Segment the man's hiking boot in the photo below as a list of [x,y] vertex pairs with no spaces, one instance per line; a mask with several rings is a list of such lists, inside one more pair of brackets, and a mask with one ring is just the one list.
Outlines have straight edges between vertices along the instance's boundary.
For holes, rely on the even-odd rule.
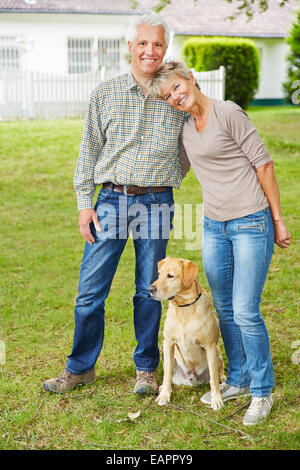
[[137,394],[156,394],[158,391],[158,386],[155,377],[155,373],[151,372],[137,371],[136,386],[135,384],[134,393]]
[[47,380],[44,384],[44,389],[51,392],[56,393],[65,393],[70,391],[80,385],[85,385],[94,382],[96,377],[94,368],[84,374],[72,374],[65,370],[63,372],[59,377]]

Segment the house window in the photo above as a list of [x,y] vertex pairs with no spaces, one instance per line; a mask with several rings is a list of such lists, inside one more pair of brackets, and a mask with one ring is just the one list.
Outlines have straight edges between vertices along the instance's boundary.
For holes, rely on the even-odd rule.
[[8,68],[13,69],[20,69],[20,51],[15,37],[0,37],[0,69]]
[[107,78],[120,74],[120,39],[116,38],[81,39],[79,38],[68,38],[68,69],[69,73],[84,73],[98,70],[103,66],[105,66]]
[[120,39],[106,38],[99,38],[98,41],[98,68],[105,66],[107,76],[114,76],[120,74]]
[[68,69],[69,73],[84,73],[92,71],[93,43],[93,39],[83,39],[70,38],[68,41]]

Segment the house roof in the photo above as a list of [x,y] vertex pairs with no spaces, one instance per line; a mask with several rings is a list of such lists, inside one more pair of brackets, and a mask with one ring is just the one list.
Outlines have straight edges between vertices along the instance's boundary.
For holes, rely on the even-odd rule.
[[[228,19],[238,6],[237,2],[229,3],[222,0],[173,0],[160,14],[168,23],[174,33],[184,35],[213,35],[259,37],[271,37],[278,38],[287,36],[288,32],[295,17],[295,12],[300,0],[291,0],[283,7],[279,7],[280,0],[269,0],[269,9],[263,13],[256,12],[250,22],[244,13],[232,21]],[[0,0],[0,12],[44,13],[102,14],[125,15],[131,15],[143,12],[149,12],[158,0],[140,0],[138,10],[132,10],[130,0]]]

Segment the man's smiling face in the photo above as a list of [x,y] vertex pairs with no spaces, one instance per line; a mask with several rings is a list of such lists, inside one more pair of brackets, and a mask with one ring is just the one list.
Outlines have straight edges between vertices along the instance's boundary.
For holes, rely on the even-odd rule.
[[154,26],[144,23],[137,26],[137,34],[133,42],[128,42],[129,53],[132,57],[132,69],[133,75],[137,78],[141,76],[150,78],[157,69],[161,63],[167,50],[167,46],[165,41],[164,30],[162,26]]

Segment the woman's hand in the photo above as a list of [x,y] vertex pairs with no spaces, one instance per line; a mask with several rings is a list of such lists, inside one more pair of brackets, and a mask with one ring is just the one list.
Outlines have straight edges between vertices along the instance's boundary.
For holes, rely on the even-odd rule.
[[274,169],[274,165],[273,161],[271,161],[262,166],[257,169],[257,175],[260,183],[269,202],[270,209],[273,220],[274,226],[274,233],[275,243],[281,248],[286,248],[289,246],[291,239],[290,233],[289,233],[283,220],[281,215],[280,200],[280,194],[278,185]]
[[282,219],[274,221],[274,231],[275,243],[281,248],[287,248],[290,244],[291,240],[291,236],[287,229],[285,224],[283,220]]

